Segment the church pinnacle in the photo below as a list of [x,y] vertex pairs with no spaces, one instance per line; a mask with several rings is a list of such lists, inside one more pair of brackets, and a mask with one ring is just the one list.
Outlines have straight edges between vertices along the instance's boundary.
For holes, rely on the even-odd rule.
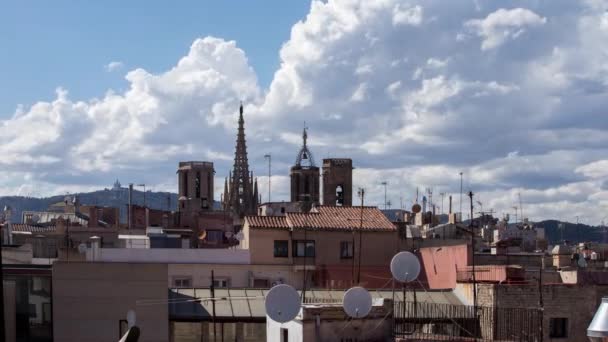
[[241,102],[239,109],[239,114],[237,136],[233,169],[229,177],[225,182],[224,205],[224,210],[228,210],[233,214],[234,218],[241,218],[247,215],[255,215],[257,210],[258,200],[256,192],[257,186],[257,180],[253,180],[253,175],[249,170],[246,144],[243,111],[243,106]]

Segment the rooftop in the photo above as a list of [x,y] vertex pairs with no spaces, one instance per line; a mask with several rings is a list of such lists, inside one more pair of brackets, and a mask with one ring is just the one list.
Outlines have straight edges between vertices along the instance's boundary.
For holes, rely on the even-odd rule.
[[274,229],[302,229],[349,230],[390,231],[396,231],[394,224],[376,207],[350,207],[328,206],[318,206],[309,213],[286,213],[285,217],[273,216],[247,216],[246,220],[251,228]]

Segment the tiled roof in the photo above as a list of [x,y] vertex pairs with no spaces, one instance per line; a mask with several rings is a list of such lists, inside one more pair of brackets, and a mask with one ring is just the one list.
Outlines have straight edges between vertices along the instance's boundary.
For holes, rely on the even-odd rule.
[[361,207],[318,206],[309,213],[286,213],[286,216],[247,216],[246,219],[250,228],[267,229],[300,229],[304,228],[311,229],[344,230],[359,230],[361,227],[363,230],[386,231],[393,231],[397,229],[391,221],[376,207],[363,207],[363,219],[361,223]]
[[12,224],[12,230],[15,232],[23,232],[42,233],[53,232],[57,229],[56,228],[55,226],[40,226],[25,224]]
[[249,223],[249,227],[254,228],[261,228],[282,229],[288,229],[289,227],[287,220],[285,216],[247,216],[245,220]]
[[287,220],[292,228],[328,229],[345,230],[357,230],[392,231],[396,230],[394,224],[376,207],[363,207],[363,215],[361,215],[361,207],[318,206],[312,213],[287,213]]

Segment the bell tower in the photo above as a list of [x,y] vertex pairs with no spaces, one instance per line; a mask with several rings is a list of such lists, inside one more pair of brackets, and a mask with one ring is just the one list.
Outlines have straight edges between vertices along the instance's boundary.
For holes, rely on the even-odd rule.
[[303,144],[297,156],[295,165],[290,169],[291,189],[291,202],[309,201],[313,203],[319,203],[319,169],[315,164],[313,156],[307,146],[307,130],[305,126],[303,133]]
[[323,205],[348,206],[352,206],[352,160],[347,158],[323,159]]

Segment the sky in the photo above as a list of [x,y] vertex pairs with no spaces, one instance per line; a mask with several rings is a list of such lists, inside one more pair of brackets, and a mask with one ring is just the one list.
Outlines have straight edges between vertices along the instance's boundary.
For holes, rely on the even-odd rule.
[[461,171],[464,191],[473,191],[475,211],[492,209],[498,216],[523,210],[523,216],[536,220],[550,218],[596,224],[606,219],[608,200],[608,116],[605,112],[608,95],[608,25],[608,0],[451,1],[429,0],[332,0],[324,1],[205,2],[194,1],[178,3],[105,1],[5,2],[0,13],[0,122],[0,195],[42,196],[110,187],[114,181],[145,183],[150,190],[176,191],[176,163],[185,160],[213,160],[216,172],[215,186],[218,200],[233,160],[239,101],[243,101],[250,167],[257,176],[265,198],[268,181],[265,154],[272,154],[272,200],[288,200],[289,167],[294,164],[304,124],[308,127],[308,142],[318,164],[326,157],[351,157],[354,163],[353,186],[366,188],[366,204],[384,206],[384,181],[392,208],[410,208],[418,190],[421,195],[429,189],[439,210],[447,210],[447,197],[452,193],[458,210]]

